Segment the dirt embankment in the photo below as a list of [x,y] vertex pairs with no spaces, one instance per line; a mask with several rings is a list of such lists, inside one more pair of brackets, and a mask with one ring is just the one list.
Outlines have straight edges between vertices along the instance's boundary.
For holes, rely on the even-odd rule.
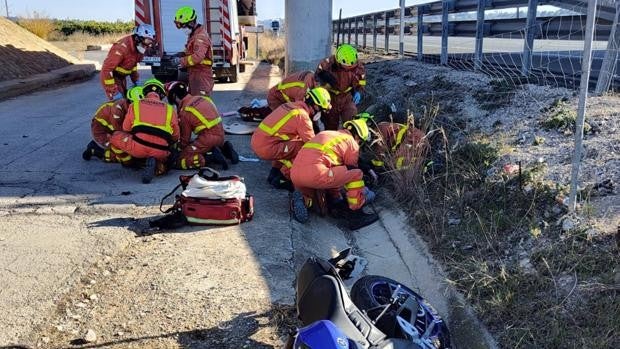
[[4,18],[0,18],[0,60],[2,63],[0,66],[0,81],[10,80],[28,77],[32,75],[43,73],[77,63],[77,59],[62,50],[40,38],[14,23]]

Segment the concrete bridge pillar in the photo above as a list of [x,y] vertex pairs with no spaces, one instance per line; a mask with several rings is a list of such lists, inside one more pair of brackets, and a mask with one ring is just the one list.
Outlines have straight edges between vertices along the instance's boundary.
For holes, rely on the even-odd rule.
[[305,70],[315,70],[320,60],[331,54],[332,42],[332,0],[285,0],[286,46],[285,74]]

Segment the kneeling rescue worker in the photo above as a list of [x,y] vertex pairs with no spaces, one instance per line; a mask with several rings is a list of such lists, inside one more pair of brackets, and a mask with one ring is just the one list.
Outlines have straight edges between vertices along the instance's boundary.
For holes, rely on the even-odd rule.
[[150,183],[154,175],[164,174],[166,170],[165,163],[170,154],[169,147],[179,140],[180,135],[178,117],[174,107],[162,101],[166,94],[164,85],[158,79],[151,79],[146,81],[143,87],[144,99],[132,103],[123,122],[123,131],[118,131],[113,134],[110,141],[114,151],[121,151],[130,155],[134,159],[147,159],[142,175],[142,183]]
[[128,90],[126,98],[116,100],[103,103],[96,111],[91,123],[91,131],[93,139],[87,146],[82,155],[84,160],[89,161],[94,156],[106,162],[118,162],[118,158],[128,157],[123,152],[117,153],[113,151],[110,146],[110,140],[114,132],[121,130],[124,119],[130,104],[143,98],[144,97],[142,87],[137,86]]
[[[177,107],[180,126],[180,153],[174,156],[173,167],[184,170],[203,167],[210,163],[220,163],[225,169],[229,168],[219,147],[224,147],[233,162],[238,161],[238,156],[229,142],[225,142],[225,135],[221,116],[211,98],[206,96],[193,96],[188,93],[187,85],[182,82],[177,81],[166,84],[167,95],[169,103]],[[196,135],[195,140],[191,139],[192,133]]]
[[290,188],[290,170],[292,162],[303,145],[315,136],[313,128],[313,119],[319,119],[321,112],[331,109],[331,100],[328,92],[324,88],[316,87],[307,92],[303,101],[292,102],[281,105],[260,123],[251,140],[251,148],[261,159],[273,161],[272,168],[268,177],[268,182],[278,188]]
[[[304,145],[295,158],[291,172],[291,178],[296,190],[293,194],[291,205],[293,216],[296,220],[303,223],[309,219],[307,207],[311,207],[318,190],[325,190],[328,204],[331,208],[345,207],[338,215],[349,221],[357,221],[359,227],[367,225],[373,222],[377,219],[376,215],[366,215],[361,209],[365,204],[371,202],[376,194],[366,187],[363,178],[363,171],[357,168],[361,143],[370,139],[370,134],[366,121],[357,119],[345,122],[342,130],[321,132]],[[340,193],[342,187],[346,193],[346,204]]]

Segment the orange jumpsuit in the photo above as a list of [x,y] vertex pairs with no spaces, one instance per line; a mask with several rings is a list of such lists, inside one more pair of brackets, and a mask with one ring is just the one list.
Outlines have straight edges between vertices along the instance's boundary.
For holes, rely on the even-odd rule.
[[359,146],[348,130],[340,130],[338,131],[324,131],[319,133],[303,146],[295,158],[291,172],[291,179],[296,189],[304,195],[306,202],[311,201],[315,194],[315,189],[324,189],[331,198],[340,198],[340,188],[345,187],[349,207],[353,210],[360,209],[365,203],[363,174],[361,170],[356,168],[349,170],[347,166],[357,167],[359,155]]
[[314,76],[314,73],[310,71],[302,71],[304,72],[293,73],[285,77],[278,85],[274,86],[269,90],[267,98],[268,105],[272,111],[281,105],[285,103],[297,101],[304,101],[307,90],[314,88],[317,86]]
[[327,130],[334,130],[338,129],[340,121],[344,122],[352,119],[357,113],[357,108],[352,99],[352,91],[356,90],[361,92],[366,84],[365,75],[365,69],[361,62],[359,62],[349,68],[345,68],[336,62],[333,55],[320,62],[316,72],[323,70],[330,72],[335,78],[337,82],[336,86],[327,86],[328,91],[330,92],[332,109],[323,114],[322,120]]
[[185,49],[186,56],[180,59],[181,68],[187,68],[189,77],[188,83],[191,95],[198,96],[210,96],[212,92],[214,84],[212,66],[213,56],[211,40],[205,26],[199,25],[193,31],[189,37]]
[[133,36],[129,35],[122,38],[112,46],[102,65],[100,76],[100,81],[105,91],[107,97],[111,99],[115,94],[119,92],[125,95],[127,90],[126,77],[129,75],[133,83],[137,82],[139,78],[137,63],[142,60],[143,56],[136,49]]
[[130,156],[122,152],[120,153],[116,153],[111,150],[110,141],[113,133],[122,129],[122,125],[128,106],[128,100],[124,99],[117,100],[103,103],[96,111],[91,123],[91,132],[94,140],[100,147],[104,149],[104,156],[103,160],[106,162],[116,162],[120,159],[124,159],[126,161],[130,161]]
[[401,169],[413,163],[417,157],[424,157],[431,146],[425,138],[424,132],[416,128],[404,124],[388,122],[380,122],[377,126],[379,132],[382,136],[384,142],[378,142],[375,151],[381,158],[372,160],[373,165],[381,167],[385,166],[384,161],[387,153],[391,153],[394,158],[394,165],[396,169]]
[[303,101],[285,103],[279,107],[269,115],[259,124],[258,128],[253,134],[251,140],[251,147],[258,157],[265,160],[275,160],[273,167],[280,168],[284,176],[288,179],[290,178],[290,169],[294,158],[305,143],[315,136],[310,115],[314,113],[312,109]]
[[[180,139],[181,151],[176,166],[181,169],[200,168],[206,165],[204,154],[210,151],[213,147],[223,146],[225,133],[218,110],[210,98],[206,96],[194,96],[188,95],[183,98],[178,108],[178,112],[180,124]],[[198,136],[191,142],[192,132]]]
[[130,154],[133,158],[144,159],[150,157],[154,157],[160,162],[164,162],[170,154],[168,149],[169,145],[179,140],[180,135],[178,117],[173,107],[161,101],[156,93],[151,92],[143,99],[134,103],[130,106],[123,122],[123,131],[114,132],[110,140],[114,152],[121,151]]

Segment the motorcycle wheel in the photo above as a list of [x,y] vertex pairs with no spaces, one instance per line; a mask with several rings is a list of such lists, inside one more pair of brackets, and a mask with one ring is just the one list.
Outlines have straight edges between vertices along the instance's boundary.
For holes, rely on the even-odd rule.
[[[371,319],[375,319],[381,312],[384,305],[389,304],[391,296],[397,286],[401,286],[400,292],[416,298],[419,304],[418,312],[414,326],[421,333],[426,332],[426,326],[434,320],[440,320],[439,325],[434,328],[430,337],[436,349],[454,349],[455,347],[451,345],[449,331],[445,323],[430,304],[424,300],[421,296],[406,286],[392,279],[385,277],[372,275],[368,275],[361,278],[354,283],[351,290],[351,299],[357,307],[366,312]],[[391,310],[386,313],[375,325],[390,338],[406,338],[397,323],[395,310]]]

